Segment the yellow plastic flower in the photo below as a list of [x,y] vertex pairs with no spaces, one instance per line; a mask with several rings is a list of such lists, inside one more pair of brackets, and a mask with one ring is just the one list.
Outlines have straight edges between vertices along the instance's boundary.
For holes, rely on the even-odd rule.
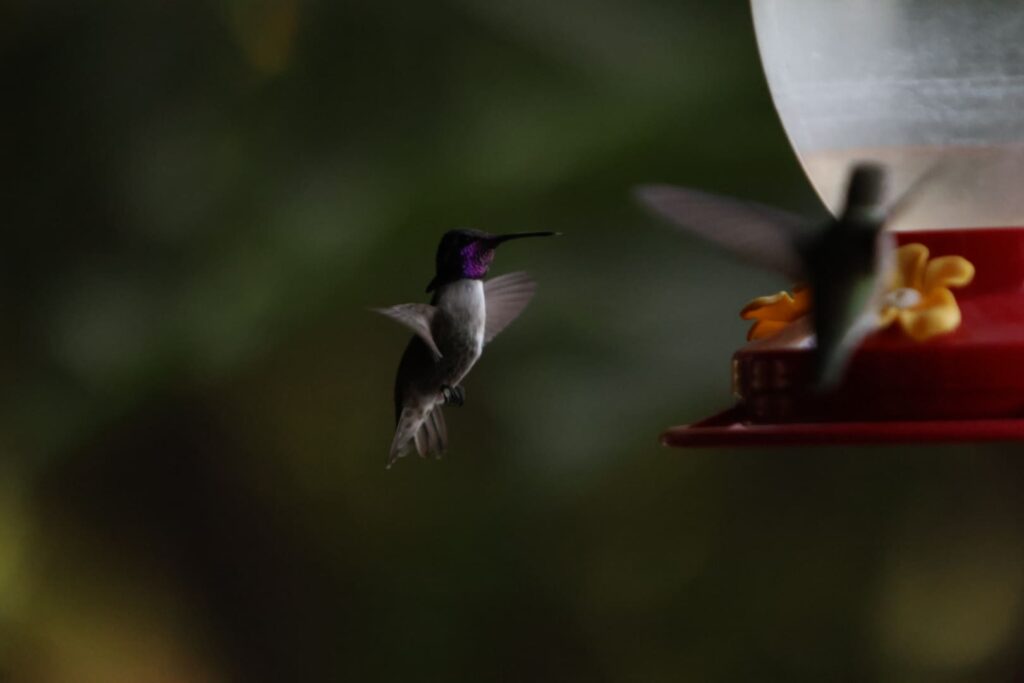
[[916,341],[924,341],[938,335],[952,332],[960,325],[961,319],[960,309],[950,288],[964,287],[972,281],[975,271],[974,266],[961,256],[946,256],[929,259],[929,249],[919,242],[901,246],[896,252],[897,267],[890,289],[884,297],[879,317],[879,328],[885,328],[897,322],[906,334]]
[[[929,249],[919,242],[900,246],[895,252],[896,268],[879,310],[878,329],[884,329],[896,322],[909,337],[919,342],[956,330],[961,321],[961,314],[955,298],[950,288],[964,287],[973,280],[975,269],[969,261],[959,256],[944,256],[929,260]],[[810,313],[811,293],[807,286],[796,286],[791,294],[784,292],[756,299],[745,305],[740,314],[743,319],[755,321],[747,336],[748,341],[772,337],[791,323]]]
[[810,308],[810,292],[807,286],[799,285],[793,289],[793,294],[783,291],[773,295],[754,299],[743,308],[739,316],[745,320],[756,320],[747,333],[747,340],[763,339],[774,335],[794,321],[807,314]]

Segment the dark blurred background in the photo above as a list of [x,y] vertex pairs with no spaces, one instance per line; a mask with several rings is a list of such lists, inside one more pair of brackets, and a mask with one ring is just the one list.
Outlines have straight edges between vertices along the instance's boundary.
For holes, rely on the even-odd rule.
[[[629,186],[652,179],[695,185],[808,211],[816,202],[773,112],[746,4],[667,0],[232,1],[8,0],[0,3],[3,246],[0,356],[0,680],[13,682],[456,681],[1008,680],[1020,666],[1024,588],[1024,464],[1010,447],[671,452],[657,445],[658,432],[729,406],[729,358],[745,337],[740,306],[787,283],[739,265],[645,217],[629,200]],[[529,269],[542,285],[530,309],[494,343],[468,379],[466,407],[449,411],[450,457],[382,467],[393,428],[391,381],[408,334],[366,307],[422,300],[439,236],[460,225],[494,231],[558,229],[565,237],[505,247],[491,272]]]

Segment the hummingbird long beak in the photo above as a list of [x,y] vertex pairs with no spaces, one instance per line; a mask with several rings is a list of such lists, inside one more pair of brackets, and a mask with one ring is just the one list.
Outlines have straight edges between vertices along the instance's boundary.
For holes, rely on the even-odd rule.
[[540,231],[538,232],[534,232],[512,233],[495,236],[489,240],[492,246],[497,246],[502,243],[515,239],[535,237],[557,236],[562,233],[547,231]]

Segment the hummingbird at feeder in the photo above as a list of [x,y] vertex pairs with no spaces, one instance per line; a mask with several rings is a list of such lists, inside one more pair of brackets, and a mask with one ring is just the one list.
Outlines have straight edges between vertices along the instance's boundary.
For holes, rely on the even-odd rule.
[[886,205],[886,169],[875,163],[859,163],[850,171],[844,206],[837,216],[817,226],[800,216],[760,204],[720,196],[692,189],[660,185],[642,186],[635,191],[640,202],[655,213],[691,233],[725,249],[736,256],[784,274],[794,281],[809,284],[811,295],[811,323],[815,334],[814,369],[815,386],[820,390],[832,389],[841,381],[851,354],[867,334],[877,329],[878,316],[895,264],[895,239],[884,231],[932,176],[934,168],[921,176],[896,202]]
[[437,250],[435,275],[426,288],[433,296],[429,304],[409,303],[375,310],[407,327],[414,333],[400,361],[394,388],[396,429],[386,462],[388,468],[413,447],[422,458],[432,454],[440,457],[447,449],[447,430],[441,408],[445,405],[462,406],[465,395],[461,382],[480,357],[484,347],[523,311],[535,293],[536,283],[523,272],[510,273],[484,281],[499,245],[517,239],[558,235],[553,232],[530,232],[495,235],[476,230],[460,229],[444,233]]

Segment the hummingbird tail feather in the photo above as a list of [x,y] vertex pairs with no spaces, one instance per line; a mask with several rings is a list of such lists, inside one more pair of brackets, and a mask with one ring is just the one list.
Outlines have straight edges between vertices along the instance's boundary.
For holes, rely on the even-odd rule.
[[389,453],[387,464],[388,468],[398,459],[404,456],[411,444],[422,458],[433,453],[439,457],[445,453],[447,446],[447,431],[443,415],[439,407],[426,409],[404,408],[400,415]]
[[446,424],[444,418],[443,413],[439,407],[431,411],[430,416],[433,426],[433,430],[436,435],[434,452],[439,457],[446,453],[448,438]]
[[423,420],[419,429],[415,433],[413,439],[417,453],[421,458],[425,458],[427,455],[427,450],[428,436],[427,432],[428,428],[429,420]]
[[403,456],[419,430],[423,419],[422,411],[410,408],[403,408],[399,417],[394,437],[390,448],[387,463],[388,468],[398,459]]
[[428,411],[415,437],[416,448],[421,457],[432,455],[439,458],[443,455],[446,449],[447,434],[443,414],[439,406]]

